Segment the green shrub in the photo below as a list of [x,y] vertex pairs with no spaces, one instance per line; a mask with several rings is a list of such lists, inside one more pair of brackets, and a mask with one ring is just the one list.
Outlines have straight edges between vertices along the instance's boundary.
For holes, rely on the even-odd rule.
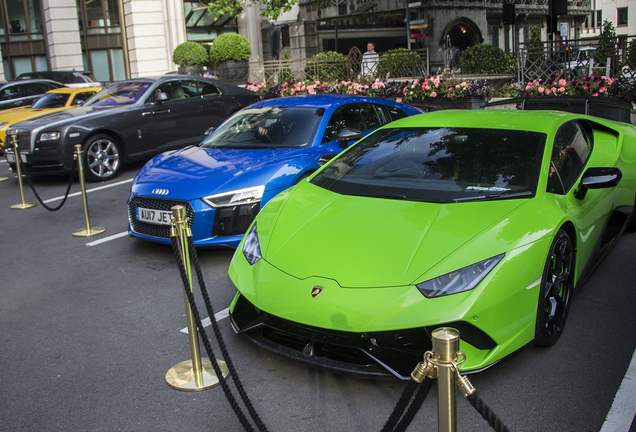
[[380,59],[378,65],[378,73],[380,76],[403,77],[417,76],[421,75],[422,67],[420,58],[416,52],[403,48],[396,48],[388,51],[380,56]]
[[603,30],[600,36],[600,39],[596,47],[595,57],[595,61],[600,66],[606,66],[607,62],[607,58],[611,58],[611,66],[615,68],[615,63],[618,56],[618,38],[613,24],[606,19],[603,24]]
[[251,54],[251,47],[247,39],[241,35],[236,33],[224,33],[217,37],[212,44],[210,48],[210,58],[212,62],[216,63],[229,60],[238,61],[247,60]]
[[342,54],[332,51],[327,51],[318,54],[308,60],[305,68],[305,72],[308,79],[329,82],[338,81],[347,78],[347,70],[349,66],[348,58]]
[[178,65],[184,66],[201,65],[206,64],[209,60],[208,50],[202,45],[196,42],[188,41],[177,46],[173,53],[173,62]]
[[469,74],[505,74],[516,73],[517,65],[515,57],[499,48],[488,44],[481,44],[472,46],[463,51],[460,57],[459,63],[462,73]]

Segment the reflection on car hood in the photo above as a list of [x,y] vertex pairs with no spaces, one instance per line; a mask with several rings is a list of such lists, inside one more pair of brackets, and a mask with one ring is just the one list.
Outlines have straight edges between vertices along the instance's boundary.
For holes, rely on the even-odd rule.
[[297,149],[267,149],[259,150],[213,149],[194,146],[174,152],[165,153],[156,157],[141,170],[135,179],[133,186],[133,192],[140,195],[150,196],[153,189],[158,188],[169,189],[169,194],[163,198],[186,200],[192,200],[216,193],[229,191],[262,184],[268,181],[270,176],[264,175],[263,182],[259,182],[258,170],[268,163],[274,163],[275,159]]
[[512,200],[448,204],[430,203],[339,195],[305,182],[291,191],[281,210],[272,214],[276,205],[266,207],[257,220],[257,228],[264,258],[275,267],[297,278],[322,277],[335,280],[339,285],[345,288],[402,286],[422,281],[416,279],[459,248],[490,227],[500,230],[507,221],[506,215],[529,200]]
[[89,106],[85,107],[78,107],[60,112],[55,113],[16,123],[13,127],[32,129],[42,126],[57,126],[69,122],[74,122],[79,121],[85,118],[94,117],[107,112],[122,111],[129,109],[130,106],[119,107],[109,106]]

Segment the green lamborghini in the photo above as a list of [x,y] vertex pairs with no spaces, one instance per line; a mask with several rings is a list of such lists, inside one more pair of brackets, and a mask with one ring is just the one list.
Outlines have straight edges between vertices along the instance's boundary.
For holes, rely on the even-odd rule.
[[228,275],[239,290],[229,309],[233,328],[265,348],[319,368],[374,377],[393,376],[406,379],[431,345],[430,333],[445,325],[461,331],[460,349],[467,355],[460,369],[463,373],[481,371],[527,345],[554,345],[564,330],[573,295],[618,237],[631,226],[636,196],[636,128],[630,124],[579,114],[554,111],[478,110],[474,111],[441,111],[405,118],[386,125],[333,158],[310,178],[274,198],[261,210],[232,259]]

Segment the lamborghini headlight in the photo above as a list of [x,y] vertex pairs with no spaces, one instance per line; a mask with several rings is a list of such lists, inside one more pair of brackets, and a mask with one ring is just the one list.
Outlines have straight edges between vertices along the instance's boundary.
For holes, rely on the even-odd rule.
[[505,256],[502,254],[477,263],[424,282],[420,283],[416,285],[422,294],[428,298],[444,296],[471,290],[477,286],[501,260]]
[[259,202],[262,198],[264,190],[264,185],[259,185],[259,186],[237,190],[229,192],[203,197],[203,201],[212,207],[223,207],[237,205],[254,203],[255,202]]
[[249,232],[246,234],[245,239],[243,246],[243,252],[245,257],[252,266],[262,258],[258,237],[256,224],[253,225]]

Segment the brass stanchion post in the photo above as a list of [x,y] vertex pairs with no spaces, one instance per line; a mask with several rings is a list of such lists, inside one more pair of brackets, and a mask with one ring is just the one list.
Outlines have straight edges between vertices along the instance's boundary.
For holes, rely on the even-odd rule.
[[72,234],[77,237],[87,237],[100,234],[105,232],[105,228],[99,227],[95,227],[91,228],[90,224],[87,201],[83,168],[82,161],[82,146],[78,144],[75,146],[74,159],[78,164],[78,173],[80,184],[83,203],[84,213],[86,228],[75,230]]
[[456,329],[450,328],[439,328],[432,332],[432,348],[434,355],[433,362],[438,366],[437,370],[438,390],[438,432],[457,432],[457,414],[455,385],[456,363],[458,357],[460,334]]
[[[169,386],[175,389],[185,391],[198,391],[217,386],[219,382],[208,357],[201,358],[196,325],[184,286],[183,290],[191,358],[172,367],[166,374],[166,380]],[[178,205],[171,208],[174,217],[171,221],[171,237],[176,238],[180,254],[190,287],[192,287],[192,275],[187,238],[192,236],[190,229],[187,225],[186,210],[184,206]],[[224,379],[230,374],[225,362],[220,360],[215,360],[221,369]]]
[[18,210],[32,208],[38,204],[35,202],[26,203],[24,195],[22,178],[20,164],[19,154],[18,147],[17,138],[14,134],[11,139],[14,151],[19,187],[21,198],[21,204],[15,204],[10,206],[11,209],[16,209]]

